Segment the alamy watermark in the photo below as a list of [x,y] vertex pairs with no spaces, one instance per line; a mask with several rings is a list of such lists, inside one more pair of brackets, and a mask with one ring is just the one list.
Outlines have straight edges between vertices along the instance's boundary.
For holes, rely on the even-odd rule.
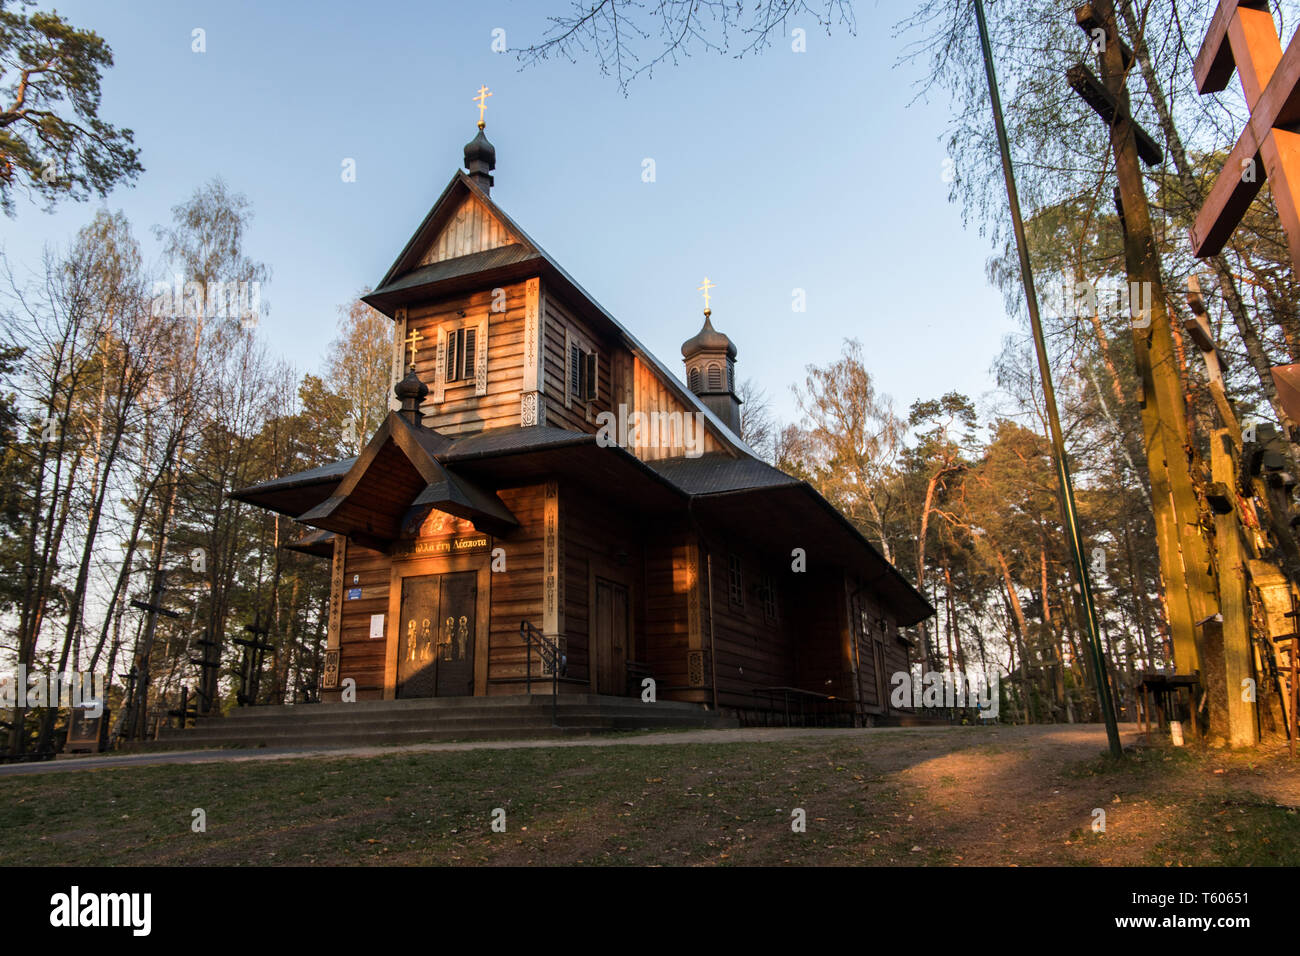
[[88,717],[93,719],[103,716],[106,676],[80,672],[50,673],[28,673],[24,664],[19,666],[16,674],[0,676],[0,709],[19,707],[25,708],[54,707],[84,708]]
[[704,454],[704,414],[699,412],[629,411],[626,405],[621,403],[617,412],[605,411],[596,414],[596,422],[599,426],[596,438],[599,447],[617,446],[631,449],[646,447],[670,450],[682,448],[687,458],[698,458]]
[[1116,279],[1105,278],[1096,282],[1086,280],[1060,283],[1058,287],[1048,290],[1043,300],[1048,310],[1059,308],[1061,318],[1088,319],[1095,317],[1120,317],[1129,319],[1133,328],[1148,328],[1151,324],[1153,289],[1151,282],[1129,282]]
[[151,315],[164,318],[198,317],[238,319],[246,328],[256,325],[261,311],[261,283],[257,281],[216,280],[205,283],[194,280],[183,282],[181,275],[175,274],[171,284],[161,280],[154,283],[151,301]]
[[982,719],[995,719],[1000,711],[999,672],[986,673],[975,670],[961,671],[922,671],[918,666],[909,671],[899,671],[891,675],[891,705],[900,708],[955,708],[970,707],[979,709]]

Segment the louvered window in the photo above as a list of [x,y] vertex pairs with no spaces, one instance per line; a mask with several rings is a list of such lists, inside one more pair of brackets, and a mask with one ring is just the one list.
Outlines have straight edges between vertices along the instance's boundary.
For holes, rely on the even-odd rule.
[[580,400],[593,400],[597,398],[597,353],[584,351],[579,345],[571,344],[569,364],[569,389],[571,397]]
[[698,367],[693,367],[689,370],[688,377],[688,383],[689,387],[692,392],[699,392],[701,381],[700,371]]
[[447,340],[446,382],[450,383],[475,379],[474,368],[477,350],[477,329],[470,327],[449,332]]
[[722,375],[720,366],[716,364],[711,364],[708,368],[708,387],[710,391],[722,391]]

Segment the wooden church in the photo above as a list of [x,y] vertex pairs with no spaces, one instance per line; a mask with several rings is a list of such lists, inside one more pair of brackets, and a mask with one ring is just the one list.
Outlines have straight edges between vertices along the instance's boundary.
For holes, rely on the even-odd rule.
[[358,456],[244,489],[234,497],[297,519],[311,529],[301,547],[333,559],[323,699],[335,699],[349,678],[359,699],[511,694],[550,691],[553,672],[561,692],[640,697],[645,677],[653,678],[659,699],[693,702],[755,720],[810,701],[850,723],[869,723],[889,712],[889,675],[909,668],[909,640],[899,631],[934,613],[924,597],[816,490],[759,460],[740,438],[740,403],[735,390],[736,346],[712,325],[706,299],[704,327],[683,344],[685,386],[491,199],[495,154],[480,121],[478,134],[464,149],[464,163],[365,302],[393,320],[393,408]]

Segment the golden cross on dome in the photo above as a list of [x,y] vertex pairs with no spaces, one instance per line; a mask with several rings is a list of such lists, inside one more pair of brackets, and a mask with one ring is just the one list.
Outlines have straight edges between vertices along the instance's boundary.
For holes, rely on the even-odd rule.
[[484,114],[486,107],[486,98],[493,95],[484,84],[473,99],[473,100],[478,103],[479,115],[478,125],[479,129],[483,129],[485,125],[484,118]]
[[411,367],[415,365],[418,342],[425,337],[417,329],[412,329],[410,335],[404,340],[409,346],[411,356],[410,363]]
[[712,313],[709,307],[710,299],[709,291],[717,285],[710,282],[706,275],[703,281],[703,285],[696,291],[702,291],[704,296],[705,308],[704,312],[707,317]]

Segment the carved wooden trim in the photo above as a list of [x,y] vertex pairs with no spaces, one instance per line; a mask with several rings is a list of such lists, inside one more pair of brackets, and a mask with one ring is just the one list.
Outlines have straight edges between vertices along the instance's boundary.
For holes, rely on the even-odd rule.
[[544,522],[544,578],[543,633],[550,638],[562,635],[564,627],[563,543],[560,526],[560,504],[558,482],[548,482],[545,487]]
[[328,625],[327,648],[338,648],[340,644],[342,607],[347,538],[337,534],[333,541],[334,547],[331,581],[330,606],[330,615]]
[[400,403],[392,390],[405,374],[405,343],[407,320],[407,312],[405,307],[401,307],[396,312],[394,327],[394,344],[392,358],[390,386],[388,400],[390,410],[400,411]]
[[475,396],[483,396],[487,394],[488,372],[488,349],[489,319],[485,317],[478,322],[476,337],[475,375]]
[[446,382],[447,330],[440,326],[437,331],[437,336],[434,389],[432,393],[433,401],[439,403],[443,401]]

